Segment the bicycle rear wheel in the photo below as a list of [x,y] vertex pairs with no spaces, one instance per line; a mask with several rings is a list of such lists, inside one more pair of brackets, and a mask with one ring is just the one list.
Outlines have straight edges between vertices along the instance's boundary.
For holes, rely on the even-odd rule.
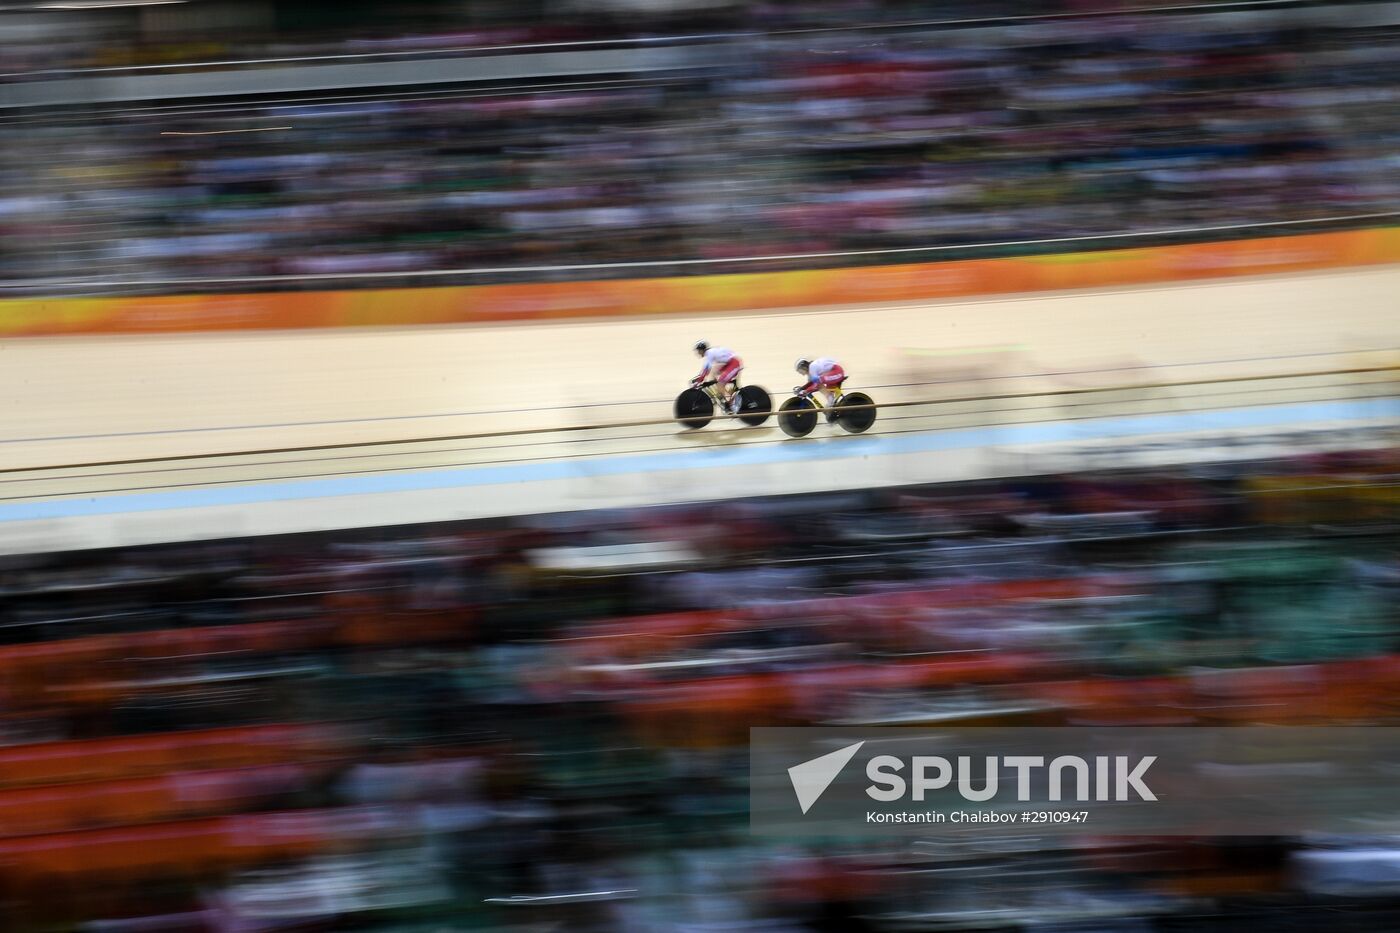
[[739,389],[740,405],[738,416],[743,423],[750,426],[758,426],[763,424],[769,416],[772,410],[771,396],[762,388],[755,385],[748,385]]
[[[867,430],[876,422],[876,408],[862,406],[873,406],[873,401],[865,394],[857,392],[845,394],[836,404],[837,423],[849,433],[858,434]],[[857,410],[848,410],[854,406]]]

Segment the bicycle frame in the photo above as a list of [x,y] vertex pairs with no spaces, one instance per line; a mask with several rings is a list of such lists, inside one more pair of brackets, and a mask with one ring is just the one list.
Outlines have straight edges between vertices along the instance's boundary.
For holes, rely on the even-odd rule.
[[[707,382],[699,385],[698,388],[707,394],[714,404],[723,412],[725,408],[725,400],[723,395],[718,390],[719,383],[713,382]],[[737,380],[733,383],[735,387],[734,391],[737,393],[741,387]]]
[[832,392],[836,403],[845,395],[842,386],[836,386],[828,389],[819,387],[806,396],[813,403],[817,410],[824,411],[829,407],[822,402],[821,393],[827,391]]

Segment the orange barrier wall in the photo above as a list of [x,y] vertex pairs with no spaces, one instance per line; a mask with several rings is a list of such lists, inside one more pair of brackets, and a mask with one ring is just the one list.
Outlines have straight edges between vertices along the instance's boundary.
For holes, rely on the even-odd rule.
[[659,278],[427,288],[103,298],[29,298],[0,300],[0,335],[102,334],[440,324],[663,314],[940,299],[987,294],[1114,286],[1400,262],[1400,226],[1261,239],[1017,257],[847,268]]

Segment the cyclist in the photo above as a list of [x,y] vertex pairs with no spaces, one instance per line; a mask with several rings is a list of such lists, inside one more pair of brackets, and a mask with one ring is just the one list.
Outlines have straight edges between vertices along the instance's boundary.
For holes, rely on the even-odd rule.
[[690,383],[695,388],[707,383],[718,385],[725,409],[732,414],[737,413],[741,400],[737,393],[738,387],[738,378],[743,366],[742,359],[728,349],[721,347],[712,347],[707,341],[701,340],[694,345],[694,350],[702,359],[702,370]]
[[826,418],[829,423],[835,423],[837,415],[835,404],[841,393],[841,387],[847,376],[841,365],[832,358],[819,358],[815,360],[800,358],[795,365],[796,371],[807,379],[806,384],[793,388],[796,395],[806,397],[817,391],[821,391],[826,399]]

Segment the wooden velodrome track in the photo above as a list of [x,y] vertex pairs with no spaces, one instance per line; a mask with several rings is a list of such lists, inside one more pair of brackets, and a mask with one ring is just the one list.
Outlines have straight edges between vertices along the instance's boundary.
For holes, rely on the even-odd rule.
[[[613,424],[668,418],[671,399],[697,368],[691,345],[700,337],[732,347],[747,360],[746,377],[780,396],[799,380],[791,365],[797,355],[835,355],[879,402],[1393,365],[1400,353],[1400,266],[1142,287],[1105,292],[1066,292],[920,305],[890,305],[552,324],[94,338],[19,339],[1,342],[0,470],[57,466],[57,471],[1,475],[3,501],[283,478],[507,462],[636,451],[643,435],[648,451],[782,440],[775,427],[688,433],[660,425],[594,436],[554,435],[548,442],[516,437],[485,443],[448,443],[339,451],[307,471],[296,456],[243,457],[223,467],[178,475],[164,469],[71,468],[89,462]],[[895,418],[883,419],[874,432],[894,430]],[[927,430],[938,425],[904,424],[904,430]]]

